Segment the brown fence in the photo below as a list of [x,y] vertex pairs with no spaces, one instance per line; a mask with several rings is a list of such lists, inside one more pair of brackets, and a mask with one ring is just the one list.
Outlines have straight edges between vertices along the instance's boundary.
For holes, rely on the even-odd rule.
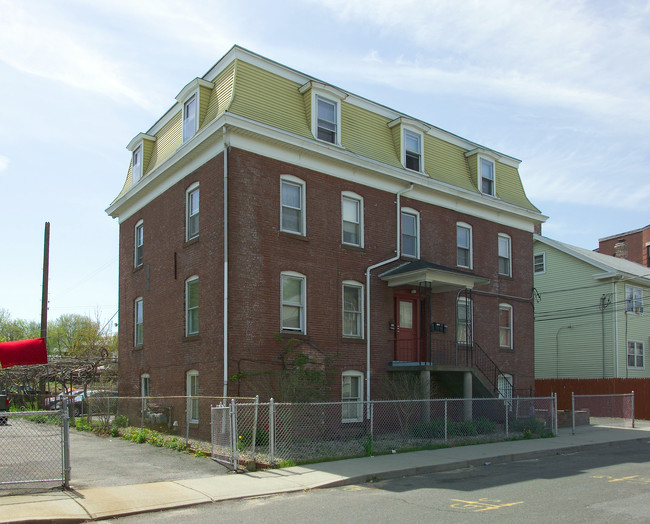
[[548,396],[552,393],[557,393],[558,403],[558,410],[571,410],[571,393],[578,395],[592,395],[621,394],[635,392],[635,418],[639,419],[650,420],[650,379],[624,379],[539,379],[535,381],[536,396]]

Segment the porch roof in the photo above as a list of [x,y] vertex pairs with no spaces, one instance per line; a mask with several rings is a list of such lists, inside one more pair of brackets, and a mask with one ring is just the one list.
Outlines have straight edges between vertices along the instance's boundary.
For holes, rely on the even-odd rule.
[[416,286],[422,283],[430,283],[434,292],[443,292],[461,289],[472,288],[479,285],[484,285],[490,282],[489,278],[464,271],[421,260],[408,262],[382,273],[378,276],[387,283],[389,287],[396,287],[406,285]]

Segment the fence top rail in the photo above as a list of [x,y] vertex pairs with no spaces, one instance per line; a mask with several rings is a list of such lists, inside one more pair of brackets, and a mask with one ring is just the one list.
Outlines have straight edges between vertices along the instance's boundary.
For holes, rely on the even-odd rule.
[[135,399],[140,400],[155,400],[178,399],[205,399],[216,400],[218,399],[227,401],[232,400],[240,401],[241,400],[254,401],[256,397],[239,397],[207,396],[198,396],[200,395],[192,396],[149,396],[145,397],[139,396],[121,396],[117,397],[96,395],[90,398],[113,398],[123,400]]
[[[358,404],[383,404],[411,402],[416,403],[428,402],[433,403],[456,402],[464,402],[468,400],[475,402],[489,402],[487,401],[507,402],[518,401],[523,402],[544,401],[555,400],[554,396],[547,396],[545,397],[507,397],[473,398],[467,399],[463,398],[425,399],[379,400],[364,401],[360,400],[356,401],[338,401],[326,402],[306,403],[274,402],[274,406],[312,406],[310,407]],[[271,402],[260,402],[258,403],[236,403],[240,407],[255,406],[262,407],[269,406]]]
[[633,396],[635,392],[629,392],[631,393],[613,394],[598,394],[582,395],[574,394],[573,396],[577,398],[578,397],[582,398],[587,397],[620,397]]

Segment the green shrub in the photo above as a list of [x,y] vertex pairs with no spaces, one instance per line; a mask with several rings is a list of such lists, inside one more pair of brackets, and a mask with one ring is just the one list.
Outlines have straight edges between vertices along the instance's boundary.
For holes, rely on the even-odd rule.
[[521,432],[525,435],[542,435],[545,431],[545,424],[540,420],[534,417],[524,418],[516,419],[513,424],[513,431],[517,432]]
[[485,417],[481,417],[473,420],[474,425],[478,434],[481,435],[491,434],[496,432],[496,423]]
[[456,437],[472,436],[476,436],[478,433],[477,429],[472,421],[463,421],[461,422],[450,422],[448,425],[448,432],[449,436]]
[[412,438],[425,439],[440,439],[445,437],[445,427],[444,420],[437,419],[427,422],[422,422],[415,424],[409,428],[409,433]]
[[129,426],[129,420],[127,416],[123,415],[117,415],[116,417],[115,415],[113,422],[113,426],[119,428],[125,428]]
[[[252,446],[253,438],[253,434],[252,430],[245,429],[240,432],[239,439],[239,446],[243,449],[245,449]],[[255,442],[256,446],[265,446],[269,444],[269,435],[267,430],[261,429],[257,429],[255,438]]]

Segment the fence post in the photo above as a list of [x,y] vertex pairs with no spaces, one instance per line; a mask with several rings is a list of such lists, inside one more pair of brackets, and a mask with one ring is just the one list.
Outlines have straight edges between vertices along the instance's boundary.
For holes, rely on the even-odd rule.
[[553,425],[554,423],[554,435],[557,436],[558,434],[558,414],[557,397],[557,393],[555,392],[552,394],[553,398],[552,404],[554,416],[553,418],[554,420]]
[[632,411],[632,428],[636,427],[635,426],[635,396],[634,391],[633,389],[631,393]]
[[371,442],[374,443],[374,401],[368,401],[369,408],[370,412],[370,434]]
[[575,395],[573,391],[572,393],[572,408],[571,406],[572,414],[572,435],[575,435]]
[[191,397],[187,395],[186,400],[186,425],[185,423],[186,431],[185,444],[189,446],[189,430],[191,414]]
[[69,489],[70,485],[70,475],[71,471],[70,456],[70,444],[68,403],[67,398],[63,395],[62,400],[61,414],[62,420],[63,455],[63,484],[64,488]]
[[237,414],[236,403],[235,399],[231,399],[230,408],[230,417],[232,454],[233,464],[233,469],[237,471],[239,464],[239,457],[238,448],[239,440],[238,436],[237,419]]
[[506,400],[504,401],[505,415],[505,435],[507,439],[509,436],[509,408],[508,401]]
[[272,465],[275,463],[275,410],[274,399],[270,397],[269,404],[269,443],[270,461]]
[[254,403],[255,404],[254,411],[253,431],[252,438],[252,452],[255,456],[256,448],[256,436],[258,420],[258,411],[259,399],[259,395],[256,395]]
[[448,401],[446,398],[444,401],[444,437],[446,443],[448,439]]

